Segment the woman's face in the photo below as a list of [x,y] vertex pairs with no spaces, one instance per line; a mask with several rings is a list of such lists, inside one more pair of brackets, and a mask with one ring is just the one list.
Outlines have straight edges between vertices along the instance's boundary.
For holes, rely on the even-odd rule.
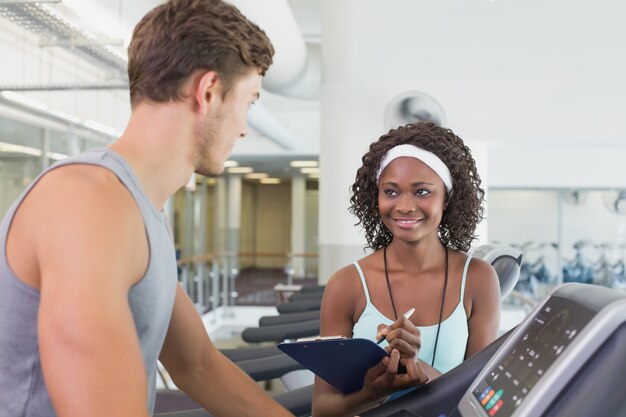
[[429,167],[420,160],[410,157],[401,157],[392,161],[384,170],[381,175],[378,190],[378,200],[379,212],[383,222],[394,238],[408,242],[417,242],[427,237],[437,237],[438,228],[442,218],[445,201],[445,187],[440,177]]

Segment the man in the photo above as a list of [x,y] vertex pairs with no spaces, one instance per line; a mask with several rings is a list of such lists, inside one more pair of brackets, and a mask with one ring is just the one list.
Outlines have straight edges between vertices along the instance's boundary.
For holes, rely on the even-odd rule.
[[236,139],[247,135],[246,110],[258,99],[263,75],[271,63],[274,48],[264,33],[230,5],[220,0],[171,0],[148,13],[136,27],[129,48],[129,76],[132,113],[126,130],[109,148],[95,150],[61,162],[39,178],[7,214],[0,230],[0,239],[3,256],[0,260],[0,416],[64,416],[148,416],[153,409],[156,363],[159,358],[179,387],[216,416],[291,415],[214,348],[192,303],[177,282],[174,247],[162,209],[167,199],[188,181],[193,172],[208,175],[220,175]]

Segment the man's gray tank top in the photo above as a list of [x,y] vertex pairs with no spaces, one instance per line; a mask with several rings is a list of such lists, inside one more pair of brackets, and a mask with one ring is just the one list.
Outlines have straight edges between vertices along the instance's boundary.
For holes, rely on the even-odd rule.
[[[149,243],[149,264],[144,277],[129,290],[129,303],[134,319],[146,370],[149,391],[147,401],[150,412],[154,408],[157,360],[169,325],[177,284],[177,269],[174,245],[166,216],[152,205],[143,191],[132,170],[122,157],[108,149],[95,149],[59,162],[47,171],[70,164],[87,164],[101,166],[113,172],[132,194],[142,214]],[[25,284],[17,278],[8,265],[5,251],[7,234],[16,210],[30,190],[45,172],[30,185],[8,211],[0,227],[0,417],[44,417],[55,416],[43,378],[39,355],[37,328],[37,318],[40,296],[39,291]]]

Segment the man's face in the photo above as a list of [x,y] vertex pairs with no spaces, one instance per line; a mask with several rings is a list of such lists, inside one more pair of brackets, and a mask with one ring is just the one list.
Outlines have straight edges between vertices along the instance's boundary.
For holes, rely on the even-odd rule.
[[252,70],[247,74],[239,79],[225,97],[213,97],[218,101],[213,111],[209,112],[204,118],[198,121],[194,129],[196,145],[194,150],[195,154],[195,172],[202,175],[211,176],[220,175],[224,169],[224,163],[229,157],[236,140],[247,135],[247,113],[253,103],[259,98],[262,77],[256,70]]

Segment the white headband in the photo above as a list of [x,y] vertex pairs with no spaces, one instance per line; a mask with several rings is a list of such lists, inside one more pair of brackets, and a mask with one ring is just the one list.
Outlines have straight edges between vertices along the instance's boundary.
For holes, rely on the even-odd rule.
[[376,182],[379,183],[380,177],[384,169],[394,160],[401,157],[410,157],[418,159],[431,168],[442,180],[446,188],[448,195],[452,190],[452,183],[450,173],[448,168],[438,156],[431,152],[410,144],[402,144],[394,147],[389,150],[384,157],[381,162],[376,175]]

